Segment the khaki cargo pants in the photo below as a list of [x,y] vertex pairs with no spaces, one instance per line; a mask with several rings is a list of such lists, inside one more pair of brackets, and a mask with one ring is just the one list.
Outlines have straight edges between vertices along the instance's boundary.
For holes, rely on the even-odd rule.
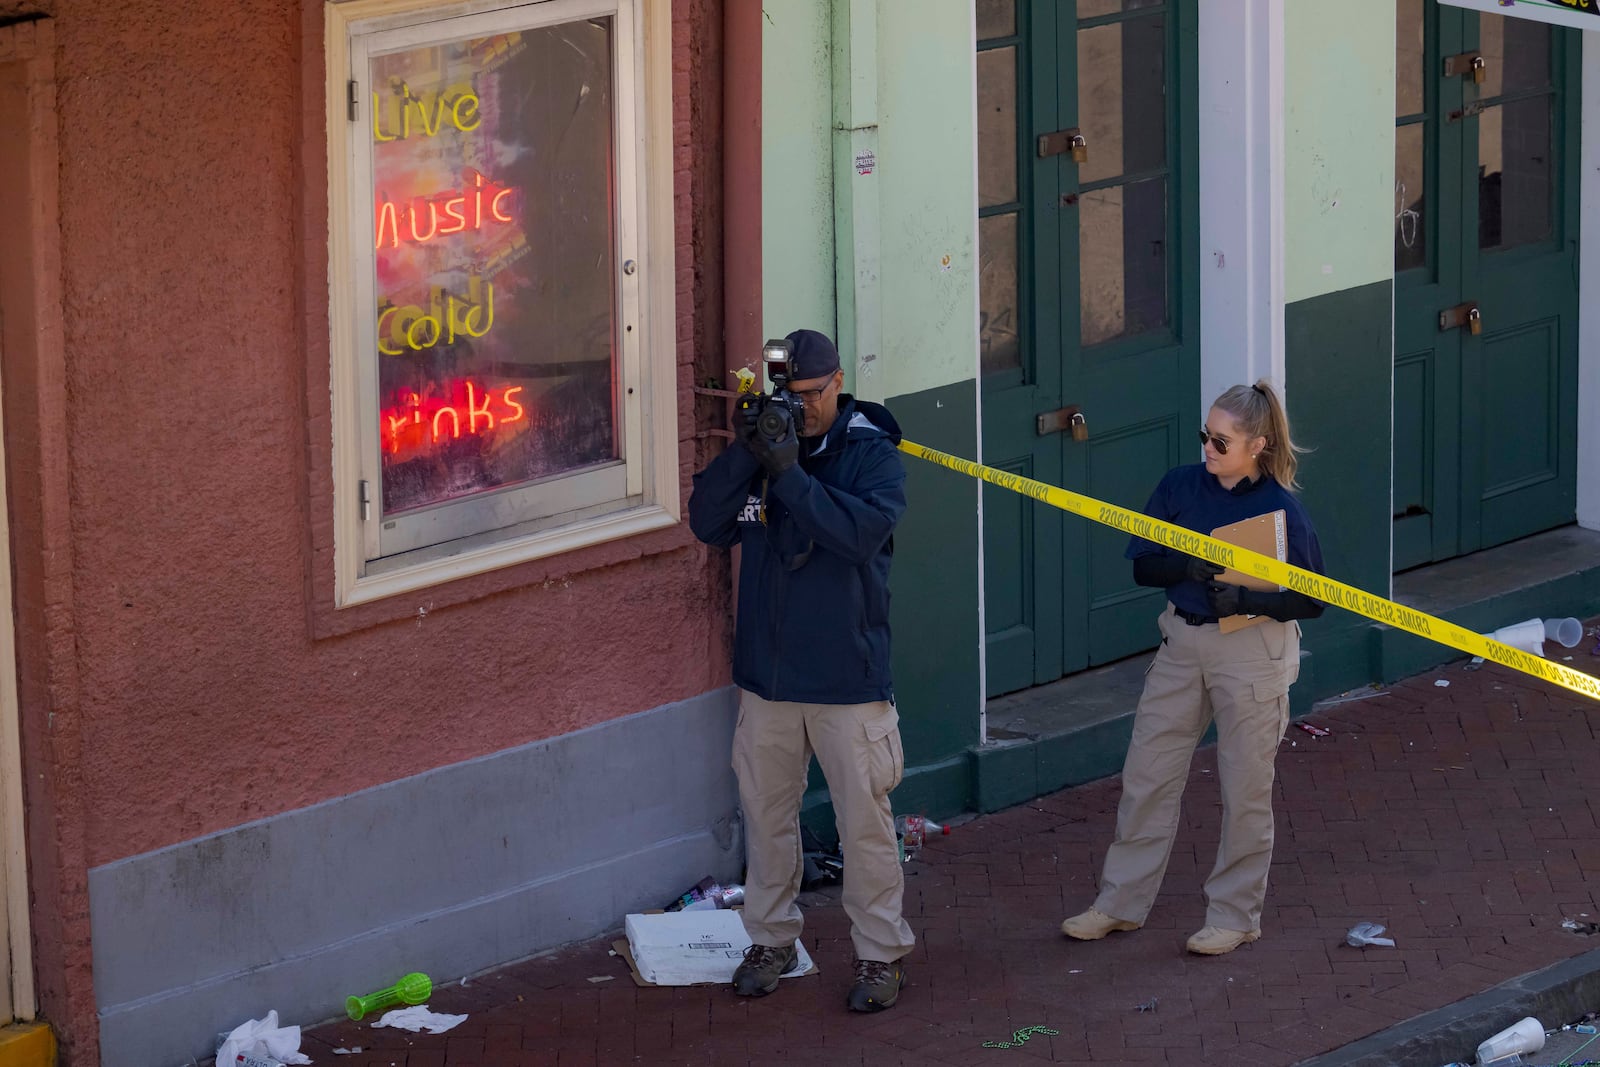
[[844,863],[843,905],[852,923],[852,938],[857,959],[892,962],[908,954],[915,940],[902,915],[904,882],[888,794],[901,781],[903,757],[896,710],[890,701],[845,705],[768,701],[742,690],[731,763],[737,775],[745,825],[747,864],[743,925],[754,944],[786,946],[800,936],[804,919],[797,903],[803,872],[798,816],[812,754],[816,755],[828,785],[841,840]]
[[1217,728],[1218,775],[1223,805],[1223,823],[1215,864],[1204,886],[1208,903],[1206,924],[1239,931],[1258,931],[1274,841],[1272,798],[1276,754],[1288,723],[1288,689],[1298,675],[1300,626],[1268,619],[1226,635],[1214,624],[1190,626],[1169,607],[1158,620],[1164,639],[1148,672],[1124,766],[1115,840],[1107,853],[1096,908],[1113,917],[1142,923],[1152,907],[1168,863],[1180,815],[1180,803],[1194,749],[1214,716]]

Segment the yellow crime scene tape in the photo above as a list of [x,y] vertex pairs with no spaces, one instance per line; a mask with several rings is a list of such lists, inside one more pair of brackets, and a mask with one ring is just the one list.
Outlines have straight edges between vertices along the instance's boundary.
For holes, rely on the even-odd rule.
[[1600,678],[1554,663],[1468,629],[1251,550],[1076,493],[902,440],[899,449],[913,456],[1027,496],[1107,526],[1302,593],[1313,598],[1471,655],[1482,657],[1595,700],[1600,700]]

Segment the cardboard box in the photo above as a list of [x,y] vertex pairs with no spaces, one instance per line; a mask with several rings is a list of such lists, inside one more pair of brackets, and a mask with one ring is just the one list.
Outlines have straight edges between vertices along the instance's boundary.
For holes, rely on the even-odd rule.
[[[727,984],[751,943],[738,912],[730,910],[700,910],[628,915],[625,920],[626,939],[614,942],[613,949],[626,960],[636,983],[641,986],[677,986],[707,984]],[[819,971],[802,943],[798,943],[798,963],[784,978],[800,977]]]

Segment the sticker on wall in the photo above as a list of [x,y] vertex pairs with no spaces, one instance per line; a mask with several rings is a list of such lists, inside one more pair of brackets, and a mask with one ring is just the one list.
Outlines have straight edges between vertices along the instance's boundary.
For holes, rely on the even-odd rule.
[[950,254],[946,253],[941,257],[940,264],[940,269],[942,273],[947,273],[951,271],[952,267],[952,258]]
[[854,157],[854,166],[858,176],[864,176],[871,175],[875,169],[876,161],[875,154],[868,148],[857,153]]

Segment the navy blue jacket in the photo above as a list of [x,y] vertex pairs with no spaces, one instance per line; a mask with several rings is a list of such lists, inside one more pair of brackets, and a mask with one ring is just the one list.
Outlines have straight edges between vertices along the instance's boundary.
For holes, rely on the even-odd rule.
[[767,700],[850,705],[892,698],[888,588],[893,531],[906,506],[899,426],[886,407],[841,395],[838,418],[821,440],[801,438],[801,461],[770,484],[757,458],[737,441],[696,475],[689,503],[690,528],[701,541],[721,547],[742,546],[737,621],[732,673],[735,684]]
[[[1242,482],[1227,490],[1201,463],[1182,466],[1168,470],[1144,507],[1144,514],[1206,535],[1221,526],[1282,509],[1286,512],[1287,563],[1322,574],[1324,562],[1317,534],[1299,499],[1265,473],[1253,482]],[[1167,589],[1168,599],[1179,609],[1203,616],[1209,613],[1205,583],[1187,579]],[[1146,555],[1181,556],[1168,547],[1133,536],[1124,555],[1130,560]]]

